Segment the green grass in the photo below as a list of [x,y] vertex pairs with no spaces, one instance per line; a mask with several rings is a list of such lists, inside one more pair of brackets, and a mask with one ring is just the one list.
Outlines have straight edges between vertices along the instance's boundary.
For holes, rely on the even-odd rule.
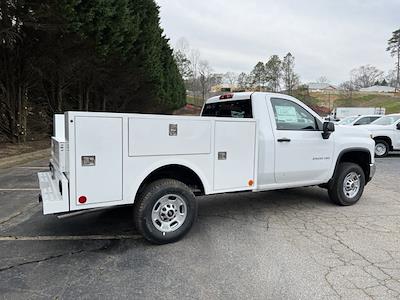
[[[375,94],[368,94],[354,93],[351,98],[347,96],[340,95],[336,95],[332,96],[332,105],[335,107],[382,107],[386,109],[386,114],[395,113],[400,113],[400,97],[399,95]],[[327,106],[326,96],[317,97],[320,105]]]

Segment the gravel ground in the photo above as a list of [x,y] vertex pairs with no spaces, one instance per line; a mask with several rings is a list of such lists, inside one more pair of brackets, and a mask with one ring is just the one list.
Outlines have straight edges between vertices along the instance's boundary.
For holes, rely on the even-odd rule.
[[394,154],[387,158],[377,160],[377,175],[366,188],[364,195],[357,205],[350,207],[337,207],[329,201],[326,191],[317,187],[257,193],[235,194],[199,198],[199,218],[191,232],[179,243],[161,246],[150,245],[134,232],[130,208],[121,208],[60,220],[53,216],[43,216],[37,200],[38,187],[35,173],[48,164],[45,160],[37,161],[22,166],[0,171],[0,298],[9,299],[44,298],[92,298],[178,299],[182,298],[213,299],[400,299],[400,154]]

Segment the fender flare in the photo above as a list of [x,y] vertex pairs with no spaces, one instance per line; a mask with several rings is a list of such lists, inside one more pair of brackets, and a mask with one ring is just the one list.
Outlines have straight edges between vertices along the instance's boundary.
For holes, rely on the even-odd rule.
[[368,154],[369,158],[369,164],[370,164],[372,160],[371,158],[371,154],[369,150],[370,149],[359,147],[353,147],[351,148],[347,148],[342,150],[339,154],[336,160],[335,167],[333,171],[332,175],[329,181],[330,182],[335,175],[341,159],[346,153],[355,152],[364,152]]

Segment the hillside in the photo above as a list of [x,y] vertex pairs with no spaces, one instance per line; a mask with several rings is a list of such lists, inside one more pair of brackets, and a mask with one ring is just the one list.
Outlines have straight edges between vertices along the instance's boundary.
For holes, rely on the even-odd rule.
[[311,93],[310,95],[314,100],[317,105],[332,109],[334,107],[382,107],[386,109],[386,114],[395,113],[400,113],[400,95],[398,92],[396,95],[383,93],[367,94],[366,93],[354,92],[352,96],[338,93],[337,94],[315,93]]

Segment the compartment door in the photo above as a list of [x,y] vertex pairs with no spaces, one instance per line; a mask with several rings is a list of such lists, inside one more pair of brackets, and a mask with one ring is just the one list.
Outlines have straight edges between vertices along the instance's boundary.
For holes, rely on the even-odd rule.
[[251,179],[255,183],[255,158],[256,136],[256,122],[215,121],[215,144],[214,189],[216,191],[252,190],[255,187],[248,184]]
[[[75,117],[75,127],[76,147],[75,151],[76,175],[76,193],[75,202],[78,206],[82,206],[107,202],[122,201],[122,150],[122,118],[118,117]],[[86,203],[82,204],[78,202],[79,196],[85,196],[87,199]]]

